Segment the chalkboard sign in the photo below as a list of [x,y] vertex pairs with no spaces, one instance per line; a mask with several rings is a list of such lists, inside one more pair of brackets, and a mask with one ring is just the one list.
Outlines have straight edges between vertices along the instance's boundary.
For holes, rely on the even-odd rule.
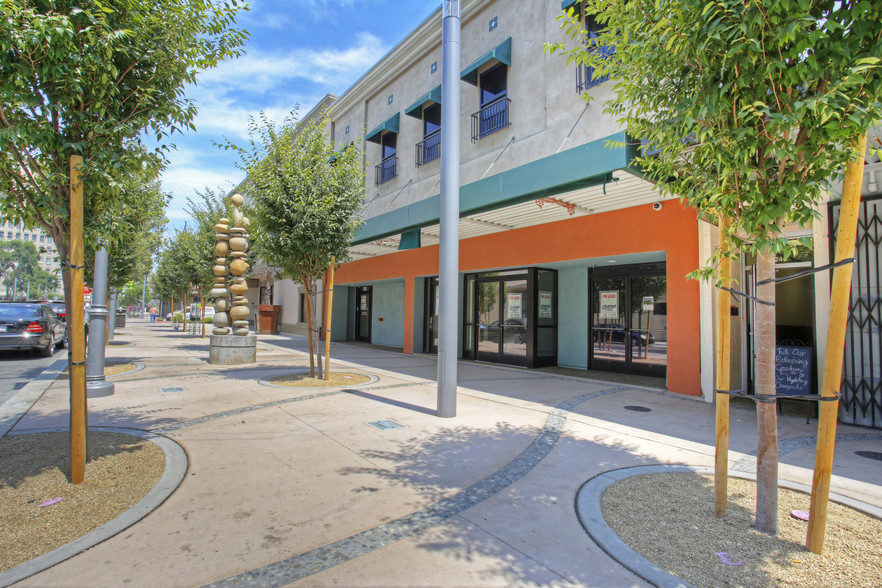
[[812,347],[790,346],[781,345],[776,347],[776,391],[778,395],[810,395],[812,354]]

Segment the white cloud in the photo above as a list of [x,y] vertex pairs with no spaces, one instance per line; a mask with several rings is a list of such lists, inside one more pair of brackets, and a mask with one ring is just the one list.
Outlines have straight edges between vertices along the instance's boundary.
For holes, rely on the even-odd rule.
[[202,73],[198,79],[201,87],[215,91],[224,87],[233,92],[240,88],[242,92],[253,93],[268,92],[286,82],[298,79],[304,80],[327,87],[328,91],[340,91],[379,60],[389,49],[380,39],[371,33],[363,32],[355,35],[355,45],[348,48],[319,50],[308,48],[299,48],[284,52],[266,52],[253,49],[240,58],[222,63],[216,68]]

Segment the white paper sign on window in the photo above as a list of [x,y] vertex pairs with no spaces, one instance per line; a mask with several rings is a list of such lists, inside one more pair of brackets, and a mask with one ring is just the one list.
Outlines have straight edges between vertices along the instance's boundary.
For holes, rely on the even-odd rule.
[[618,319],[619,313],[619,291],[600,291],[600,304],[599,319]]
[[522,294],[508,294],[507,314],[506,319],[518,319],[522,318]]
[[552,309],[552,292],[539,292],[538,294],[539,303],[538,316],[540,318],[553,318]]

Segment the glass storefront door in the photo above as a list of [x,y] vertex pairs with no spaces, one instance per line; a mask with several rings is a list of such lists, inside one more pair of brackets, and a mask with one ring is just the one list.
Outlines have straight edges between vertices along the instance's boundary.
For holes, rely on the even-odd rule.
[[361,286],[356,288],[356,327],[355,340],[370,343],[371,341],[371,312],[372,286]]
[[648,265],[592,270],[589,275],[589,284],[592,324],[589,334],[589,369],[662,377],[666,377],[667,353],[667,322],[666,279],[663,265]]
[[438,354],[439,328],[438,318],[439,306],[439,282],[437,277],[426,278],[426,299],[425,303],[426,313],[425,336],[424,347],[425,353]]
[[557,364],[557,271],[535,268],[466,275],[465,311],[463,357],[484,361],[529,367],[539,367]]

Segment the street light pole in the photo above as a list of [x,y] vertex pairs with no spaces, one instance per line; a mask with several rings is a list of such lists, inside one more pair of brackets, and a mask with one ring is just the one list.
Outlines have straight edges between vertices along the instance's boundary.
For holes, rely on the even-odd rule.
[[460,106],[459,83],[461,45],[460,41],[461,21],[459,0],[444,0],[442,10],[442,100],[441,135],[440,208],[439,280],[439,323],[437,412],[439,417],[456,417],[458,316],[459,304],[459,225],[460,155],[460,139],[459,124]]

